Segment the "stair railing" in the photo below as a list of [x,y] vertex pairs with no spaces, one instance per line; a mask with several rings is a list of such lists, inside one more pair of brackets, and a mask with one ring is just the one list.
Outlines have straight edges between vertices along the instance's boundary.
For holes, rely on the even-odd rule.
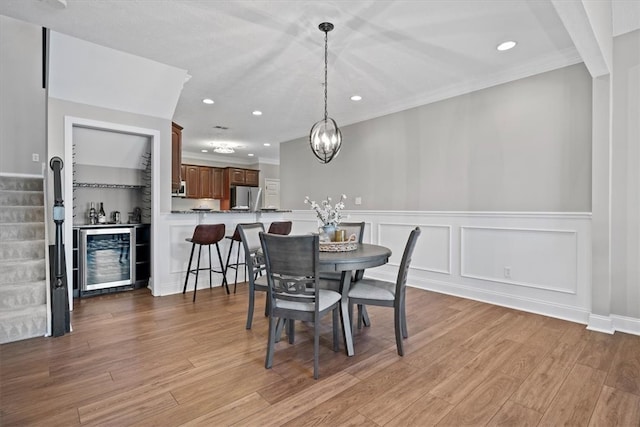
[[53,220],[56,228],[55,237],[55,244],[49,246],[49,255],[52,262],[50,266],[52,282],[51,291],[51,307],[52,335],[55,337],[61,336],[70,331],[70,320],[68,290],[62,227],[65,215],[64,208],[64,202],[62,196],[61,171],[63,167],[63,160],[56,156],[50,159],[50,167],[53,171],[54,191]]

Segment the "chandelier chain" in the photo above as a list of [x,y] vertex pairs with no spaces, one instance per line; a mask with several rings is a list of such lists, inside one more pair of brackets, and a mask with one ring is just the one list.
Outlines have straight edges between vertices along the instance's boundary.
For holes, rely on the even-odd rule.
[[324,117],[325,121],[326,121],[328,117],[327,102],[327,86],[328,86],[327,82],[328,54],[328,33],[329,32],[325,31],[325,47],[324,70],[324,81],[325,79],[324,86]]

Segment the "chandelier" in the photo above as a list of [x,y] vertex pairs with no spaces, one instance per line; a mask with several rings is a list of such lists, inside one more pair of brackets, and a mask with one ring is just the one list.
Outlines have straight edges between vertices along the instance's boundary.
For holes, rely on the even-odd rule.
[[230,154],[235,152],[234,148],[229,144],[223,143],[219,143],[215,145],[214,152],[224,154]]
[[324,22],[319,25],[319,29],[325,33],[324,70],[324,118],[313,125],[310,132],[310,144],[313,154],[317,157],[320,162],[324,164],[328,163],[337,156],[341,148],[342,138],[341,132],[336,123],[332,118],[328,117],[327,108],[327,91],[328,87],[327,80],[328,48],[328,32],[334,29],[334,25],[328,22]]

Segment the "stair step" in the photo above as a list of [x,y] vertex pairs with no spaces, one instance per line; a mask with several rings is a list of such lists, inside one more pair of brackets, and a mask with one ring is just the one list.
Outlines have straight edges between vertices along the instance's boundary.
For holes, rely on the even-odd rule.
[[34,223],[0,223],[0,241],[7,242],[7,241],[28,240],[41,240],[45,238],[45,226],[43,222],[38,222]]
[[21,283],[0,284],[0,310],[12,309],[16,309],[27,306],[46,304],[46,280],[33,282]]
[[22,191],[4,190],[0,190],[0,206],[44,206],[44,195],[42,191]]
[[4,206],[0,211],[0,223],[29,223],[44,222],[44,206]]
[[0,190],[23,191],[43,191],[43,178],[19,177],[0,176]]
[[27,240],[23,241],[16,241],[0,242],[0,261],[32,260],[37,259],[43,259],[45,256],[45,240]]
[[39,260],[28,260],[6,261],[0,261],[0,285],[5,284],[13,283],[32,282],[46,279],[45,264],[44,258]]
[[36,337],[40,337],[45,335],[47,331],[47,310],[45,304],[28,306],[17,309],[4,309],[0,310],[0,344]]

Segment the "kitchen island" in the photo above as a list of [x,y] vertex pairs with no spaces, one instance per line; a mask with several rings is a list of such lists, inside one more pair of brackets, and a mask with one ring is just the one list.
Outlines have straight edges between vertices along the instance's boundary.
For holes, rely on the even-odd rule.
[[[191,238],[196,225],[225,223],[226,236],[231,236],[238,224],[245,223],[262,222],[267,230],[271,222],[291,219],[291,211],[287,210],[250,211],[246,210],[192,210],[177,210],[159,215],[158,235],[154,237],[156,241],[153,245],[154,250],[158,250],[158,258],[152,253],[152,257],[157,263],[158,279],[151,278],[150,288],[154,296],[159,296],[180,293],[183,287],[191,248],[191,244],[184,239]],[[226,263],[226,256],[228,252],[230,240],[225,238],[220,243],[220,249]],[[212,279],[214,287],[219,287],[222,281],[221,274],[215,272]],[[204,288],[208,286],[208,275],[201,275],[198,286]],[[208,265],[208,251],[203,250],[201,256],[201,265]],[[187,289],[192,289],[191,284]],[[217,265],[214,259],[213,264]]]

